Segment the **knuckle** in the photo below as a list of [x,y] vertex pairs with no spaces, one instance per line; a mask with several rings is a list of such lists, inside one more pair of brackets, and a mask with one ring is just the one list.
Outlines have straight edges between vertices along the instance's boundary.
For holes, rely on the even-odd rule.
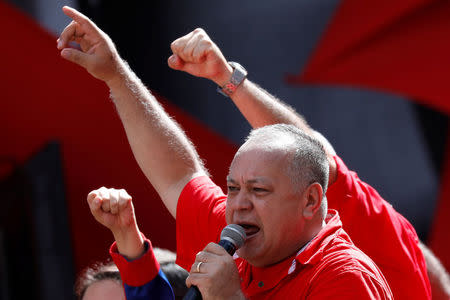
[[75,52],[74,54],[71,50],[70,55],[71,58],[74,62],[79,63],[80,63],[80,58]]
[[212,48],[213,44],[213,42],[209,39],[202,39],[201,44],[203,47],[208,48]]
[[196,29],[195,28],[193,32],[198,34],[199,33],[204,33],[204,30],[202,28],[198,27]]
[[219,260],[217,263],[219,267],[219,268],[223,269],[227,264],[225,260]]
[[196,276],[197,270],[197,264],[199,263],[195,262],[192,265],[189,273],[191,274],[189,275],[192,281],[192,278]]
[[213,242],[209,242],[206,247],[206,248],[210,249],[215,247],[216,244]]
[[210,41],[204,40],[206,41],[202,41],[199,48],[199,51],[204,54],[207,53],[213,52],[213,43]]
[[179,45],[180,43],[178,39],[174,41],[171,43],[171,48],[173,51],[177,51],[179,49]]

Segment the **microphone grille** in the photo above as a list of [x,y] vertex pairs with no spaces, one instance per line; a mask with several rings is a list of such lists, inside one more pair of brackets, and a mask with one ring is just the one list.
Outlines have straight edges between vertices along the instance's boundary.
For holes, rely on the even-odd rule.
[[246,234],[244,229],[242,226],[235,224],[228,224],[222,231],[221,236],[221,240],[225,239],[227,240],[231,240],[234,244],[237,250],[239,248],[244,244],[246,238]]

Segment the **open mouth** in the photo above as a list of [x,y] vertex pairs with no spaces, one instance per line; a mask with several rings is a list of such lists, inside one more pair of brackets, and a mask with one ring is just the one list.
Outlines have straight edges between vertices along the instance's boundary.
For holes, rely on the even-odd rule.
[[260,228],[257,226],[252,224],[244,223],[239,223],[238,225],[242,226],[244,229],[248,240],[248,238],[250,238],[256,234],[260,231]]

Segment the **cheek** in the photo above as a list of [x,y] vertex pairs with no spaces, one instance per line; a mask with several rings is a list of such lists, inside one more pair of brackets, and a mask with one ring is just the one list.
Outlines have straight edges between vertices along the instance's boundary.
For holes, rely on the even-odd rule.
[[298,211],[298,206],[294,205],[289,205],[289,203],[278,203],[274,201],[267,201],[255,207],[259,216],[262,221],[264,228],[264,232],[266,236],[271,236],[276,239],[283,235],[289,234],[291,228],[296,228],[301,218]]
[[268,226],[265,224],[271,224],[276,223],[276,220],[280,219],[282,216],[280,212],[280,208],[276,205],[272,205],[273,201],[259,200],[261,201],[256,201],[254,206],[255,210],[255,212],[260,220],[261,220],[265,227]]
[[226,222],[227,224],[231,224],[230,223],[232,219],[232,211],[228,204],[229,204],[228,200],[227,199],[225,212]]

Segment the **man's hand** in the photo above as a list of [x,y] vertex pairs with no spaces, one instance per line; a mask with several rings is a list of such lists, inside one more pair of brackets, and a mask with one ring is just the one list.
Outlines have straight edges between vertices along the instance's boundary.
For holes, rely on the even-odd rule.
[[87,199],[91,212],[95,219],[113,232],[123,231],[132,226],[136,223],[131,197],[124,189],[118,190],[113,188],[109,189],[102,187],[102,188],[92,191],[88,194]]
[[91,212],[95,219],[101,224],[111,230],[115,238],[119,252],[123,255],[131,259],[137,258],[144,252],[143,239],[138,229],[131,197],[125,190],[109,189],[103,187],[89,193],[87,199]]
[[[122,62],[111,39],[102,31],[88,18],[76,10],[70,7],[64,6],[62,11],[73,20],[63,31],[57,41],[57,48],[61,50],[61,56],[66,59],[79,65],[86,69],[93,76],[108,83],[119,73],[119,68]],[[81,51],[73,48],[67,48],[69,42],[75,42],[79,44]]]
[[192,75],[209,79],[213,81],[220,86],[222,86],[226,84],[230,78],[233,70],[215,43],[210,38],[203,29],[198,28],[190,33],[172,42],[171,47],[173,55],[169,57],[168,62],[169,66],[174,69],[184,71]]
[[240,279],[236,265],[232,257],[220,246],[214,243],[209,243],[204,249],[204,250],[198,253],[195,261],[191,268],[189,277],[185,280],[188,287],[194,285],[198,287],[202,295],[203,299],[245,299],[245,298],[240,288]]

